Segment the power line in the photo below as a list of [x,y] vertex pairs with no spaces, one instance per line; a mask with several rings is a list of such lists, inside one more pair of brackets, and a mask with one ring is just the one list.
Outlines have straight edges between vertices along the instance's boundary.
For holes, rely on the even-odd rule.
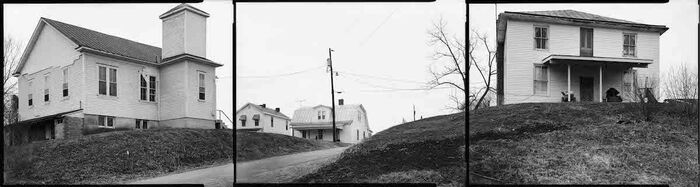
[[421,84],[425,84],[425,82],[414,81],[410,80],[397,79],[391,78],[387,78],[370,75],[365,74],[361,74],[353,73],[342,71],[337,71],[339,72],[353,76],[366,77],[370,77],[378,79],[390,80],[394,81],[403,82],[417,83]]
[[293,75],[306,72],[323,67],[325,67],[325,65],[321,65],[323,66],[319,66],[311,68],[308,69],[295,72],[282,74],[273,75],[259,76],[236,76],[239,78],[264,78],[275,77],[279,77]]
[[358,92],[386,92],[403,91],[422,91],[432,90],[443,89],[448,89],[453,87],[437,87],[435,88],[421,88],[403,89],[396,89],[378,90],[358,90]]
[[[453,88],[451,87],[446,87],[426,88],[396,88],[378,85],[373,84],[358,80],[357,79],[349,78],[350,80],[366,85],[377,88],[383,88],[380,90],[357,90],[357,92],[386,92],[405,91],[419,91],[424,90],[422,91],[439,89],[444,89]],[[343,91],[346,92],[348,91]],[[352,92],[354,91],[349,91]]]
[[360,46],[362,46],[373,36],[376,31],[384,25],[395,12],[395,11],[399,9],[397,8],[398,9],[394,9],[383,21],[376,29],[375,27],[375,30],[371,33],[370,34],[365,40],[360,43]]

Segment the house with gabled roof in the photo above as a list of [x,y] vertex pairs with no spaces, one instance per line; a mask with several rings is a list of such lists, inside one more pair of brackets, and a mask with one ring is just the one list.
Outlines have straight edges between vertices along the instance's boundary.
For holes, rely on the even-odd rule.
[[597,15],[574,10],[553,10],[547,11],[504,12],[498,15],[497,25],[497,92],[497,105],[530,102],[560,102],[564,101],[607,102],[631,101],[641,93],[647,93],[645,97],[658,94],[659,70],[660,65],[659,52],[661,35],[669,29],[665,26],[640,23]]
[[223,65],[206,58],[206,20],[209,14],[188,4],[181,4],[158,16],[162,21],[162,48],[137,42],[47,18],[40,19],[13,75],[18,78],[19,122],[12,125],[15,130],[14,139],[19,142],[80,136],[84,131],[99,128],[127,128],[136,129],[159,128],[217,128],[216,111],[215,68]]
[[[332,106],[318,105],[316,106],[298,108],[294,113],[291,124],[293,131],[293,136],[309,139],[328,141],[333,141],[333,130]],[[366,111],[362,104],[346,105],[341,98],[335,107],[336,123],[335,132],[340,142],[349,143],[358,143],[372,135],[369,125]]]
[[237,110],[235,115],[237,119],[235,127],[236,131],[246,131],[259,132],[283,134],[291,136],[293,135],[289,125],[290,125],[291,118],[280,112],[280,108],[270,109],[272,108],[267,108],[266,104],[257,105],[252,103],[248,103]]

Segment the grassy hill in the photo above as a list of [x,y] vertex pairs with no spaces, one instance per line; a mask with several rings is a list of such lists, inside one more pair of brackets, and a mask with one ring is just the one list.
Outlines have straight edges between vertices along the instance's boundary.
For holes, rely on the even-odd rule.
[[[636,103],[539,103],[535,104],[518,104],[487,108],[470,113],[469,152],[469,160],[470,182],[499,183],[556,184],[669,184],[673,186],[694,186],[700,182],[698,175],[698,117],[697,108],[693,109],[689,106],[665,104],[652,104],[646,111]],[[480,176],[494,178],[501,181],[486,180]],[[650,120],[646,120],[645,112],[649,114]]]
[[12,147],[5,147],[4,151],[5,159],[4,169],[7,173],[6,183],[60,184],[81,183],[97,184],[114,183],[150,176],[155,176],[174,171],[210,164],[220,163],[233,161],[233,130],[177,129],[150,129],[133,131],[117,131],[90,135],[75,139],[45,141]]
[[318,141],[278,134],[270,133],[258,133],[254,132],[236,131],[236,162],[261,159],[264,158],[277,156],[301,152],[311,151],[331,148],[350,145],[343,143],[336,143],[325,141]]
[[347,149],[336,162],[324,166],[312,173],[299,178],[295,182],[309,182],[316,183],[329,182],[333,183],[356,182],[391,183],[436,183],[440,186],[464,186],[466,181],[465,148],[465,113],[454,114],[432,117],[395,126],[380,132],[361,143]]

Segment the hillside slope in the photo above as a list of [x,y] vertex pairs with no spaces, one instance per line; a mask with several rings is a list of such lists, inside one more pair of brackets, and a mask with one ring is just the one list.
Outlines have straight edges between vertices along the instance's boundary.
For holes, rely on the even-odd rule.
[[[680,105],[660,104],[649,105],[650,122],[645,120],[644,110],[636,103],[531,103],[529,104],[517,104],[481,109],[470,113],[469,152],[469,172],[501,180],[492,183],[547,184],[669,184],[673,186],[689,186],[699,184],[697,132],[698,119],[697,110]],[[470,182],[482,182],[484,179],[473,178],[470,174]]]
[[236,162],[261,159],[264,158],[302,152],[345,146],[350,145],[343,143],[336,143],[325,141],[319,141],[306,139],[284,135],[271,133],[260,133],[254,132],[236,131]]
[[329,182],[333,183],[356,182],[391,183],[436,183],[442,186],[463,186],[466,179],[465,150],[465,113],[454,114],[432,117],[395,126],[380,132],[343,152],[337,161],[321,168],[315,172],[298,179],[294,182]]
[[151,129],[147,130],[117,131],[90,135],[75,139],[44,141],[13,147],[4,147],[5,163],[4,168],[8,173],[6,183],[61,184],[87,183],[92,184],[116,183],[146,176],[153,176],[183,169],[216,163],[233,161],[233,130],[177,129]]

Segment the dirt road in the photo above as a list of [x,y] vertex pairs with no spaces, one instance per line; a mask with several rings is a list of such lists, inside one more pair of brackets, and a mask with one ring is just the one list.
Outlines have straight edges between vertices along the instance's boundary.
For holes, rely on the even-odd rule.
[[311,172],[323,165],[333,161],[348,147],[341,147],[336,148],[307,152],[299,153],[288,155],[274,157],[258,160],[236,163],[235,170],[236,168],[236,183],[271,183],[288,182]]
[[131,184],[203,184],[207,187],[232,187],[234,179],[233,174],[234,164],[230,163],[225,165],[202,169],[176,174],[160,177],[144,180],[134,182]]

